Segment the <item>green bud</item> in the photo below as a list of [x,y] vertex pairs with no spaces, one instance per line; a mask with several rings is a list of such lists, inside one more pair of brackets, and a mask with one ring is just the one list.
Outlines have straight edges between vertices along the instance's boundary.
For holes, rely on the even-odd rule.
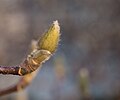
[[38,45],[38,49],[43,50],[47,50],[52,53],[54,53],[58,45],[58,43],[60,39],[59,40],[60,36],[60,28],[58,22],[59,21],[54,21],[52,25],[50,27],[47,32],[46,31],[40,39],[39,38]]

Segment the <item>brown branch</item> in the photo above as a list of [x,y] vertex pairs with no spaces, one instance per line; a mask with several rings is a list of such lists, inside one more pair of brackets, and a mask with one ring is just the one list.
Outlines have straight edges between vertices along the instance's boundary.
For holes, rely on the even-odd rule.
[[0,73],[3,74],[10,74],[17,75],[19,70],[19,67],[17,66],[12,67],[14,66],[10,67],[8,67],[0,66]]
[[31,74],[29,73],[33,72],[38,68],[39,68],[40,65],[50,58],[51,54],[52,55],[49,51],[45,50],[39,50],[35,49],[35,51],[34,51],[29,55],[28,56],[19,66],[12,67],[8,67],[0,66],[0,74],[7,74],[18,75],[22,76],[27,74]]
[[20,76],[24,75],[29,74],[37,69],[40,65],[41,64],[37,65],[33,64],[32,65],[27,62],[29,61],[25,60],[20,66],[13,66],[15,67],[11,66],[13,67],[8,67],[0,66],[0,74],[5,74],[3,75],[7,74],[6,75],[10,74],[15,75],[20,75]]

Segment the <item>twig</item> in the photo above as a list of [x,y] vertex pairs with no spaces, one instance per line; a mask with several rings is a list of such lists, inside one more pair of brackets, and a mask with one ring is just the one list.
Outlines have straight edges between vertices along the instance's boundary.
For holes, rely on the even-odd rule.
[[35,45],[33,45],[32,51],[25,59],[20,65],[16,66],[9,67],[1,66],[0,67],[0,74],[6,75],[10,74],[15,75],[23,76],[17,84],[15,85],[0,91],[0,96],[1,96],[14,92],[24,89],[27,85],[28,86],[36,75],[37,73],[37,69],[41,69],[40,68],[45,61],[49,59],[56,50],[56,48],[57,48],[60,36],[60,29],[59,25],[57,21],[54,21],[49,30],[44,34],[43,33],[42,39],[41,37]]

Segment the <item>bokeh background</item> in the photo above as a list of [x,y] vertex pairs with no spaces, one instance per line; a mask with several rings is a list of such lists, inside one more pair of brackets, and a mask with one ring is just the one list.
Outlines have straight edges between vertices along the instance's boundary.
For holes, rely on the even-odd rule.
[[[14,93],[0,98],[0,100],[80,100],[84,99],[93,100],[119,100],[120,92],[120,0],[0,0],[0,64],[5,66],[9,65],[10,66],[15,65],[20,63],[29,52],[31,40],[36,39],[49,28],[50,24],[55,20],[59,21],[61,28],[61,39],[59,47],[56,53],[50,60],[45,63],[35,79],[33,81],[25,90],[18,93]],[[20,76],[15,76],[5,75],[7,76],[0,75],[0,90],[1,90],[15,84],[19,80]]]

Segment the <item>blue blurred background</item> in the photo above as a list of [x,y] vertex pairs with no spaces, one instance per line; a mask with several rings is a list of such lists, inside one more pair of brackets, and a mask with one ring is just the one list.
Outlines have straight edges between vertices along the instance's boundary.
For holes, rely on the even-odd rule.
[[[98,100],[120,100],[120,37],[120,0],[0,0],[0,64],[12,66],[20,63],[29,52],[31,40],[36,39],[49,28],[50,24],[55,20],[59,21],[61,28],[61,39],[58,50],[54,56],[50,60],[45,63],[35,79],[33,81],[25,90],[18,93],[14,93],[0,98],[0,100],[80,100],[84,99],[93,100],[93,99]],[[16,76],[6,76],[0,75],[0,90],[9,86],[14,85],[18,81],[20,77]]]

